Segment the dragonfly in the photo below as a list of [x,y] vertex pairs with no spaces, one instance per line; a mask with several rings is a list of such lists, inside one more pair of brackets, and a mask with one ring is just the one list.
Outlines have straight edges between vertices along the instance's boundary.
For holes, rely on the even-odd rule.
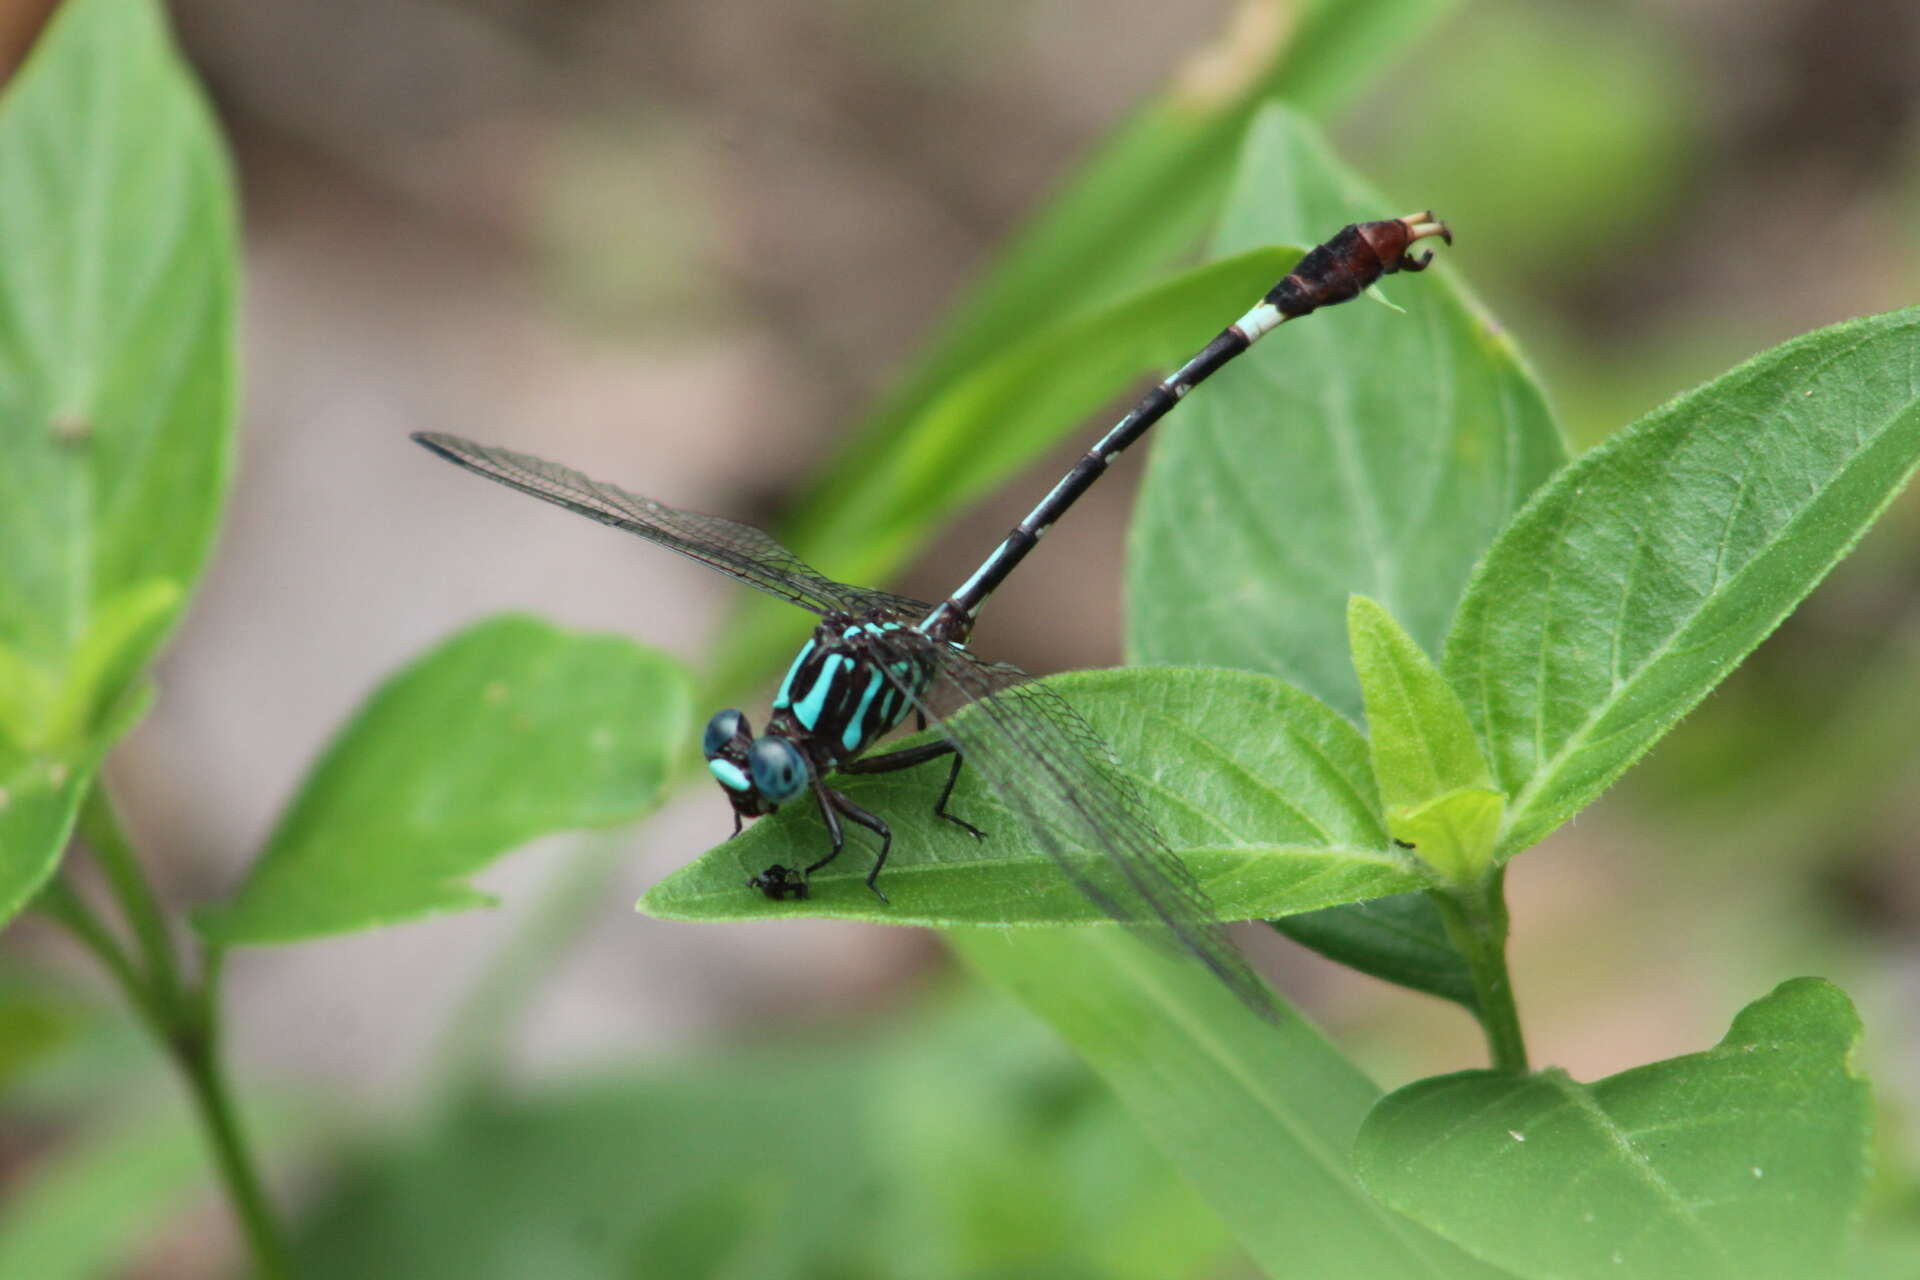
[[[1195,956],[1256,1012],[1274,1018],[1274,999],[1227,937],[1202,886],[1171,848],[1111,748],[1067,700],[1014,665],[979,658],[967,645],[983,605],[1051,528],[1125,450],[1201,383],[1282,324],[1355,297],[1386,274],[1425,269],[1433,253],[1410,254],[1414,242],[1435,237],[1452,244],[1447,224],[1425,213],[1350,225],[1311,251],[1249,310],[1153,388],[1081,458],[957,589],[937,604],[834,581],[757,528],[720,517],[677,509],[537,457],[439,432],[412,436],[429,451],[477,474],[656,543],[818,615],[815,631],[793,660],[772,702],[764,734],[738,709],[719,710],[706,725],[702,744],[709,771],[731,803],[736,836],[746,821],[810,798],[824,823],[829,846],[821,858],[799,869],[774,863],[744,885],[775,900],[807,898],[811,877],[843,854],[849,824],[871,831],[879,846],[864,883],[884,903],[890,901],[878,882],[894,843],[890,825],[830,782],[830,776],[880,774],[951,759],[933,813],[979,841],[987,834],[948,807],[963,766],[971,766],[997,800],[1075,886],[1109,916],[1163,947]],[[874,754],[869,750],[910,717],[937,732],[931,741]]]

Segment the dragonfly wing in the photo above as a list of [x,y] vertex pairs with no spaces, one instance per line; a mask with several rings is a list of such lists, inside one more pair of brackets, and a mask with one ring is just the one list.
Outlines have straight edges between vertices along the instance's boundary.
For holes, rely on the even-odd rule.
[[473,472],[606,524],[638,535],[815,613],[842,612],[858,615],[878,611],[914,618],[925,616],[933,606],[912,599],[839,583],[820,574],[766,533],[736,521],[669,507],[548,460],[442,433],[417,433],[412,437],[430,451]]
[[1252,970],[1215,918],[1210,899],[1164,839],[1134,784],[1125,776],[1110,746],[1067,701],[1011,664],[985,662],[954,646],[898,639],[918,632],[900,632],[885,642],[895,647],[894,661],[917,661],[922,670],[933,667],[934,678],[921,692],[896,681],[1031,833],[1073,883],[1108,914],[1157,946],[1195,955],[1257,1013],[1271,1021],[1279,1017],[1271,991]]

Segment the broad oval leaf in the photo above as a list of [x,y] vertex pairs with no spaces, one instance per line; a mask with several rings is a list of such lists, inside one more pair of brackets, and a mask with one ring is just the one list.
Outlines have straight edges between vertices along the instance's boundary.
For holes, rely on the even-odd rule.
[[1074,1047],[1107,1082],[1143,1128],[1209,1200],[1265,1274],[1297,1280],[1346,1280],[1350,1277],[1419,1277],[1423,1280],[1495,1280],[1501,1274],[1366,1195],[1353,1175],[1347,1152],[1378,1089],[1313,1027],[1291,1012],[1274,1025],[1248,1014],[1228,990],[1198,967],[1162,955],[1118,930],[954,929],[946,938],[970,965],[1019,998]]
[[[1510,343],[1439,265],[1422,276],[1390,276],[1383,286],[1406,313],[1351,303],[1287,324],[1191,396],[1154,448],[1131,536],[1127,583],[1129,650],[1143,662],[1219,664],[1280,675],[1357,720],[1361,699],[1347,655],[1344,615],[1351,592],[1382,602],[1428,652],[1435,653],[1474,562],[1527,495],[1562,463],[1565,452],[1542,395]],[[1351,222],[1403,213],[1371,192],[1329,155],[1312,126],[1279,108],[1269,108],[1252,129],[1216,247],[1223,253],[1283,240],[1314,244]]]
[[[1309,697],[1269,677],[1215,669],[1155,668],[1072,673],[1049,680],[1111,745],[1176,853],[1203,884],[1223,920],[1271,917],[1425,887],[1427,874],[1385,837],[1363,740],[1348,722]],[[963,771],[950,808],[988,832],[982,843],[931,813],[947,774],[944,760],[892,774],[834,777],[831,783],[893,826],[894,848],[880,882],[892,901],[882,904],[863,884],[875,849],[865,833],[850,827],[846,853],[813,877],[810,899],[775,903],[746,888],[746,880],[774,863],[802,867],[825,855],[828,838],[811,801],[793,804],[660,882],[641,900],[640,909],[667,919],[710,920],[817,915],[916,925],[1096,923],[1108,920],[1097,905],[1079,893],[980,780]]]
[[1920,308],[1822,329],[1778,347],[1656,411],[1587,454],[1553,481],[1499,539],[1474,577],[1447,643],[1445,670],[1472,715],[1509,802],[1504,857],[1531,846],[1597,796],[1706,694],[1793,609],[1866,530],[1920,462],[1920,397],[1912,373],[1920,357]]
[[1483,1258],[1521,1274],[1566,1277],[1683,1276],[1705,1280],[1794,1280],[1835,1273],[1847,1222],[1865,1189],[1872,1109],[1868,1085],[1851,1066],[1861,1026],[1845,994],[1817,978],[1787,982],[1739,1014],[1725,1039],[1712,1050],[1645,1066],[1585,1086],[1556,1070],[1523,1077],[1478,1070],[1422,1081],[1388,1096],[1368,1116],[1356,1144],[1356,1167],[1365,1186],[1381,1199]]
[[612,826],[639,817],[653,806],[687,738],[690,702],[685,675],[676,662],[618,636],[570,633],[530,617],[507,616],[474,625],[409,665],[376,690],[335,738],[282,818],[247,880],[231,900],[198,913],[195,923],[204,937],[218,944],[268,944],[349,931],[491,903],[462,878],[536,836],[572,829]]
[[212,543],[230,471],[235,390],[235,253],[232,185],[218,137],[193,80],[171,45],[160,6],[148,0],[75,0],[60,6],[26,64],[0,101],[0,439],[0,796],[0,921],[13,912],[52,873],[92,768],[126,721],[115,714],[174,621]]
[[1271,920],[1274,930],[1334,961],[1401,986],[1452,1001],[1477,1014],[1480,1005],[1470,969],[1448,936],[1443,915],[1429,894],[1418,891]]

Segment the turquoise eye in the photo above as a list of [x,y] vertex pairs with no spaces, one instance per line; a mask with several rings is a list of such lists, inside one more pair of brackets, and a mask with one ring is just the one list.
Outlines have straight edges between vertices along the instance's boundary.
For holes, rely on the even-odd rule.
[[783,803],[793,798],[803,790],[808,780],[808,771],[805,758],[796,746],[784,738],[768,736],[755,740],[749,750],[748,757],[753,786],[765,799],[775,804]]
[[703,752],[709,762],[720,755],[728,743],[737,737],[751,736],[751,729],[744,715],[739,710],[727,709],[716,713],[709,721],[704,734]]

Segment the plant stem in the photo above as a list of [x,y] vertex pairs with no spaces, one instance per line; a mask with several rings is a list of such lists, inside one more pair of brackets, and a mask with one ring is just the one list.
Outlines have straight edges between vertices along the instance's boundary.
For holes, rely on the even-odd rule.
[[94,954],[156,1037],[165,1041],[169,1026],[166,1014],[153,1001],[150,991],[119,942],[101,919],[66,881],[57,877],[47,883],[33,903],[34,907],[65,927],[85,948]]
[[1524,1074],[1530,1067],[1517,1012],[1506,957],[1508,917],[1503,891],[1504,869],[1497,869],[1473,885],[1434,891],[1450,938],[1467,963],[1475,987],[1479,1017],[1488,1045],[1494,1069]]
[[56,878],[41,894],[35,905],[70,930],[102,963],[184,1077],[257,1273],[266,1280],[282,1280],[293,1275],[286,1246],[265,1195],[219,1060],[218,986],[224,950],[210,945],[202,948],[198,984],[190,991],[183,981],[164,912],[102,786],[96,783],[81,817],[81,836],[99,861],[115,899],[133,929],[146,970],[142,972],[128,951],[69,884]]
[[98,861],[117,902],[133,930],[149,968],[151,994],[170,1007],[181,1006],[184,989],[165,915],[135,854],[102,778],[95,780],[80,815],[79,834]]
[[253,1257],[256,1274],[266,1280],[285,1280],[293,1274],[286,1246],[265,1195],[219,1060],[217,1036],[210,1020],[173,1039],[170,1048],[187,1081],[191,1095],[204,1124],[231,1201]]

